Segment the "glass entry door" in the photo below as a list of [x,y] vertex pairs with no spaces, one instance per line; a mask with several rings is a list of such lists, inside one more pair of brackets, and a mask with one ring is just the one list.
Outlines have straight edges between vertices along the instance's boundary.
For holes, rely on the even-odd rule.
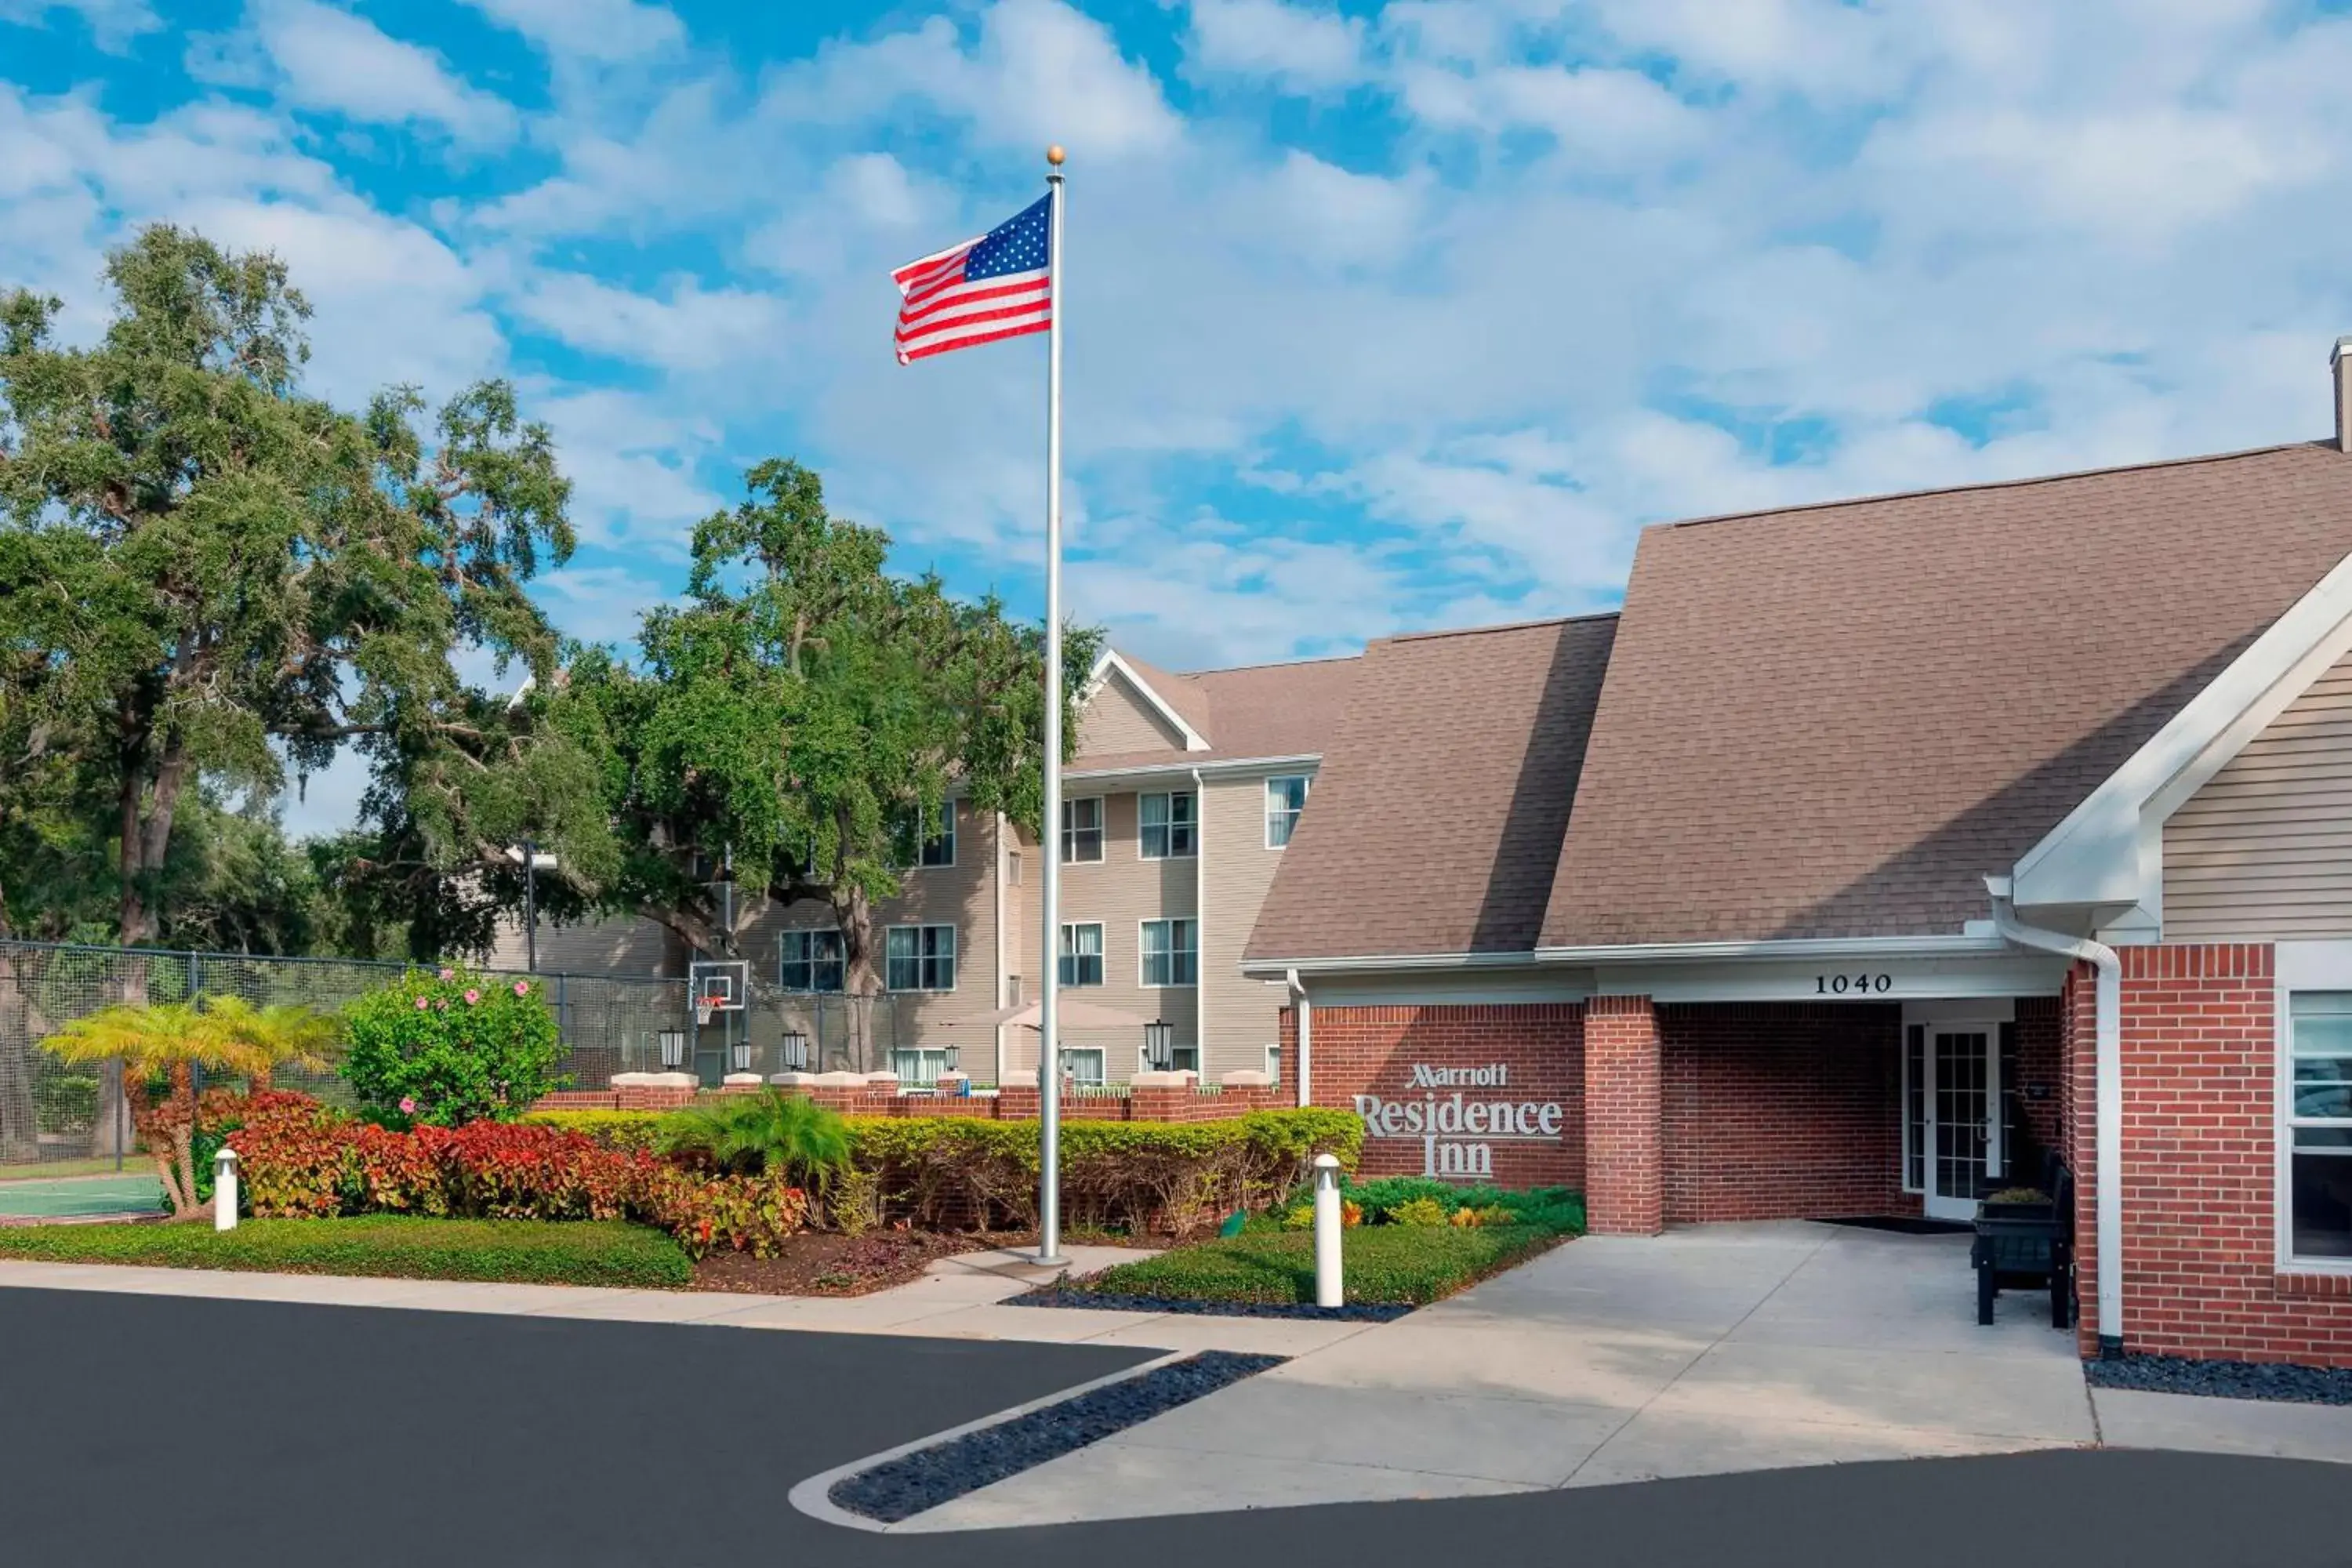
[[1977,1203],[2002,1173],[1999,1026],[1925,1024],[1906,1027],[1906,1183],[1922,1192],[1924,1211],[1929,1218],[1972,1219]]

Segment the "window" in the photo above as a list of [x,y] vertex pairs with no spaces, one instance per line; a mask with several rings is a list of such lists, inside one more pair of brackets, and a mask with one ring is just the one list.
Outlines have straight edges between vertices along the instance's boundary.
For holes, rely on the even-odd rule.
[[950,801],[944,803],[935,832],[930,831],[929,812],[920,812],[901,820],[895,833],[892,858],[895,864],[903,868],[953,868],[956,860],[956,805]]
[[1060,1069],[1065,1079],[1078,1084],[1099,1085],[1106,1081],[1104,1051],[1098,1047],[1061,1047],[1056,1051]]
[[1197,796],[1190,791],[1139,795],[1139,851],[1142,858],[1188,858],[1197,855]]
[[1307,800],[1311,781],[1308,775],[1271,776],[1266,782],[1266,808],[1265,844],[1270,849],[1285,847],[1290,840]]
[[2352,992],[2296,992],[2290,998],[2290,1048],[2288,1194],[2290,1255],[2297,1258],[2352,1261]]
[[[1171,1071],[1199,1071],[1199,1050],[1197,1046],[1171,1046]],[[1139,1047],[1139,1070],[1152,1070],[1151,1066],[1142,1047]]]
[[1104,802],[1100,796],[1065,801],[1062,807],[1062,840],[1061,858],[1064,862],[1100,862],[1103,858],[1104,835]]
[[886,986],[892,991],[948,991],[955,987],[956,932],[952,925],[890,927],[886,931]]
[[1017,850],[1009,853],[1007,857],[1007,881],[1009,885],[1017,886],[1022,885],[1024,878],[1023,855]]
[[1265,1048],[1265,1071],[1273,1078],[1277,1084],[1280,1080],[1280,1058],[1281,1048],[1278,1043],[1267,1045]]
[[1170,919],[1140,922],[1140,984],[1145,987],[1189,986],[1197,983],[1197,921],[1191,919]]
[[841,934],[836,931],[801,931],[782,932],[781,946],[780,986],[786,991],[807,993],[841,993],[844,989],[844,962]]
[[1099,923],[1066,923],[1061,926],[1059,958],[1059,982],[1064,986],[1101,986],[1104,983],[1103,940],[1104,927]]
[[948,1066],[948,1053],[944,1048],[925,1047],[921,1048],[894,1048],[890,1054],[891,1071],[898,1077],[902,1088],[931,1088],[936,1086],[940,1075]]

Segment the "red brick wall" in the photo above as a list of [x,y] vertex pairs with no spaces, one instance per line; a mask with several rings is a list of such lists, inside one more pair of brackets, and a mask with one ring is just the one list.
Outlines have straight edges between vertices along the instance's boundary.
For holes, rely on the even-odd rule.
[[[2273,953],[2268,944],[2171,944],[2118,949],[2122,963],[2124,1311],[2126,1351],[2200,1357],[2352,1366],[2352,1294],[2336,1279],[2283,1274],[2278,1267],[2275,1228],[2275,1033]],[[2071,981],[2066,1030],[2078,1194],[2078,1263],[2083,1314],[2079,1342],[2086,1355],[2096,1351],[2095,1176],[2092,1155],[2095,1068],[2094,988],[2087,965]]]
[[[1583,1069],[1583,1009],[1573,1003],[1462,1005],[1316,1006],[1312,1014],[1310,1089],[1318,1105],[1352,1109],[1361,1094],[1387,1100],[1452,1095],[1456,1089],[1414,1089],[1410,1079],[1415,1063],[1469,1068],[1504,1063],[1508,1076],[1502,1087],[1460,1089],[1466,1100],[1556,1104],[1560,1107],[1560,1135],[1556,1142],[1489,1142],[1495,1184],[1510,1187],[1561,1185],[1583,1189],[1586,1180]],[[1366,1174],[1412,1174],[1424,1170],[1426,1152],[1419,1137],[1367,1137],[1360,1169]],[[1286,1008],[1280,1028],[1286,1104],[1295,1096],[1296,1016]]]
[[1920,1200],[1900,1190],[1900,1005],[1721,1004],[1658,1006],[1663,1084],[1664,1219],[1675,1223],[1916,1213]]
[[1664,1217],[1663,1066],[1658,1018],[1648,996],[1595,996],[1588,1005],[1585,1032],[1589,1166],[1588,1219],[1595,1234],[1649,1235],[1662,1230]]
[[[2042,1150],[2063,1151],[2061,1122],[2063,1095],[2061,1046],[2062,998],[2027,997],[2017,999],[2015,1032],[2017,1043],[2014,1080],[2008,1086],[2031,1138]],[[2009,1172],[2013,1180],[2026,1184],[2039,1179],[2040,1172],[2012,1163]],[[2036,1100],[2031,1091],[2039,1087],[2045,1097]]]

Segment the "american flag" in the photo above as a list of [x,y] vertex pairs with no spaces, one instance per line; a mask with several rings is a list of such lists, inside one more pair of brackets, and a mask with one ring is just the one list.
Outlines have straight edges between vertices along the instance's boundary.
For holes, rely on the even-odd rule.
[[896,331],[896,356],[902,364],[946,352],[1048,330],[1052,319],[1051,249],[1051,195],[1035,203],[987,234],[900,267],[891,274],[903,297]]

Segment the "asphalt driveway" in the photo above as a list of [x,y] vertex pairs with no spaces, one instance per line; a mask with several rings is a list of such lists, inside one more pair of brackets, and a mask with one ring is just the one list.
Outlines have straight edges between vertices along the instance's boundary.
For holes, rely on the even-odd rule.
[[2341,1468],[2270,1459],[2066,1452],[1910,1464],[1862,1464],[1477,1500],[1322,1507],[942,1535],[876,1535],[827,1526],[788,1509],[783,1496],[797,1479],[1148,1357],[1144,1350],[898,1339],[16,1289],[0,1292],[0,1560],[12,1565],[539,1564],[841,1564],[845,1568],[1251,1564],[1570,1562],[1593,1568],[1671,1562],[1939,1568],[1988,1562],[1982,1521],[2000,1521],[2002,1563],[2294,1564],[2347,1562]]

